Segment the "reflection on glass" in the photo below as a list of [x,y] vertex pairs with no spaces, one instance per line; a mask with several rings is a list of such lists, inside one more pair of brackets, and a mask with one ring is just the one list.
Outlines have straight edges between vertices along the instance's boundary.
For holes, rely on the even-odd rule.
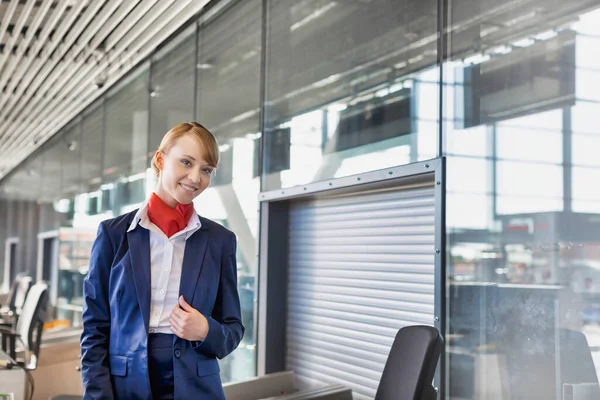
[[237,238],[237,259],[238,287],[241,305],[242,321],[246,329],[242,342],[232,354],[220,361],[221,377],[223,382],[244,380],[256,375],[255,366],[256,359],[254,321],[254,300],[256,296],[258,209],[258,196],[260,189],[260,179],[258,175],[258,143],[261,137],[259,125],[261,49],[261,29],[262,9],[260,0],[241,1],[198,27],[196,70],[197,74],[196,119],[215,135],[220,145],[220,162],[210,187],[194,201],[196,210],[204,217],[217,221],[234,232]]
[[598,375],[600,371],[600,317],[600,250],[600,200],[593,182],[598,178],[594,123],[600,107],[596,82],[600,81],[597,53],[599,38],[583,31],[600,25],[600,10],[584,14],[595,3],[583,0],[572,2],[521,2],[512,6],[481,0],[451,0],[450,60],[444,67],[444,99],[453,99],[444,103],[447,167],[448,299],[446,399],[547,399],[600,398]]
[[78,328],[82,326],[81,315],[83,304],[83,282],[88,270],[92,244],[96,236],[96,231],[88,228],[60,228],[57,235],[58,249],[57,260],[53,260],[51,265],[55,266],[50,275],[50,285],[51,301],[55,308],[55,317],[53,327],[69,327]]
[[106,108],[105,112],[106,130],[104,145],[103,170],[103,182],[108,183],[116,179],[146,171],[146,157],[148,142],[148,75],[147,67],[139,71],[134,71],[126,81],[111,91],[106,100]]
[[192,30],[186,30],[167,47],[154,56],[151,68],[150,87],[149,93],[150,99],[150,138],[148,152],[148,160],[150,161],[154,152],[159,147],[160,141],[166,132],[174,126],[184,122],[192,121],[194,114],[194,76],[196,49],[195,24]]
[[437,156],[439,71],[436,66],[436,1],[426,1],[418,4],[406,1],[379,1],[376,5],[358,2],[269,1],[266,98],[263,174],[263,190],[277,189],[399,165]]

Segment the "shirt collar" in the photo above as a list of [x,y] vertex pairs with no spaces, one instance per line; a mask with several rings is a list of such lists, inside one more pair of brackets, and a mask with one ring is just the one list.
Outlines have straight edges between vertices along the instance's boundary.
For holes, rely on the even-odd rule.
[[[148,209],[148,205],[149,199],[146,199],[140,207],[136,213],[129,227],[127,232],[134,230],[138,225],[138,224],[144,228],[149,229],[150,224],[154,225],[149,219],[147,213]],[[176,237],[185,233],[185,239],[187,240],[193,233],[201,228],[201,222],[199,217],[197,213],[193,212],[190,218],[186,227],[182,231],[178,232],[172,236],[172,238]],[[161,230],[157,228],[159,231]]]

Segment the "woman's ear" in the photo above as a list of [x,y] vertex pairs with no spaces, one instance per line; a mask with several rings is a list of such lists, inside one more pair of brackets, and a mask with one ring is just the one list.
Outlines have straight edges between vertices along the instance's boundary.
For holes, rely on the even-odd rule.
[[155,154],[155,160],[157,168],[161,171],[163,170],[164,161],[163,156],[163,152],[159,150],[157,150],[157,152]]

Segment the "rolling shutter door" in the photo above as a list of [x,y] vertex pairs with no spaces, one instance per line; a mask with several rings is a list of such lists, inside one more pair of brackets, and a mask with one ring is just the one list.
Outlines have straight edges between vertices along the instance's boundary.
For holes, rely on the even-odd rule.
[[356,399],[373,398],[393,340],[398,329],[404,326],[417,324],[434,325],[434,233],[435,203],[434,190],[432,186],[390,190],[295,202],[291,207],[290,214],[286,369],[294,371],[300,387],[339,383],[351,388]]

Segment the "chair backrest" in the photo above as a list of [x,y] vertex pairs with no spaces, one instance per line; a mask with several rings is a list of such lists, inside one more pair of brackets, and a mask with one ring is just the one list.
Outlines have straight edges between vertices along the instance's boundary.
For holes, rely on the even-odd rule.
[[427,326],[407,326],[399,330],[396,336],[387,359],[375,398],[375,400],[425,400],[434,399],[436,395],[432,383],[439,357],[443,349],[443,340],[439,332],[435,327]]
[[25,301],[28,292],[31,286],[32,278],[22,274],[18,274],[12,284],[7,295],[8,303],[8,309],[13,312],[19,313]]
[[39,349],[41,342],[41,336],[46,314],[46,309],[48,301],[48,285],[43,282],[39,282],[31,287],[29,291],[24,304],[22,308],[20,317],[17,323],[16,331],[20,336],[25,349],[30,355],[28,369],[35,369],[39,353]]

